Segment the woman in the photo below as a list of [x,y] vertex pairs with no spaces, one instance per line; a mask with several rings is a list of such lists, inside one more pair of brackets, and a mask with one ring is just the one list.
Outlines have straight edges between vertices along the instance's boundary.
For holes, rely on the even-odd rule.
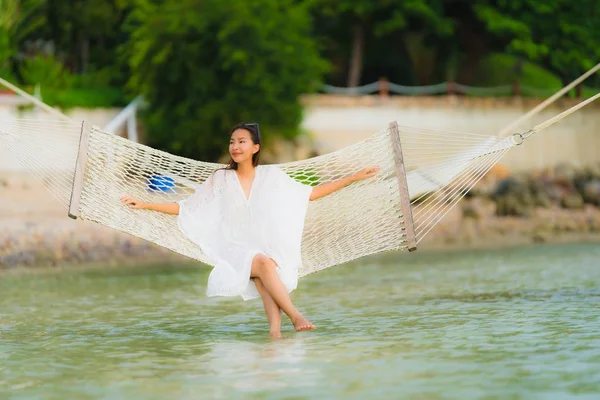
[[375,175],[379,168],[366,168],[355,174],[336,181],[313,187],[299,183],[275,166],[258,166],[262,140],[258,124],[241,123],[232,129],[229,147],[230,161],[228,167],[216,171],[211,177],[201,184],[193,195],[182,201],[167,204],[145,203],[128,196],[121,198],[122,203],[132,208],[151,210],[176,215],[180,229],[187,238],[198,245],[215,266],[209,277],[207,288],[207,296],[241,296],[245,300],[262,297],[272,337],[280,337],[281,310],[289,317],[296,331],[312,330],[316,327],[298,311],[290,300],[289,293],[297,287],[298,271],[302,261],[300,248],[308,202],[330,194],[354,182],[369,178]]

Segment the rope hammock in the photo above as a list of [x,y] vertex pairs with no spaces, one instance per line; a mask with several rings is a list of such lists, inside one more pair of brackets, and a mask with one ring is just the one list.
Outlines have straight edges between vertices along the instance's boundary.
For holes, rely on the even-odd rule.
[[[378,165],[382,168],[375,178],[355,183],[309,204],[302,241],[303,266],[299,272],[300,276],[371,254],[387,251],[413,250],[433,228],[511,148],[521,144],[533,134],[547,128],[598,98],[598,94],[521,134],[513,134],[505,137],[436,130],[402,127],[395,122],[367,139],[335,152],[304,160],[279,165],[282,170],[295,179],[309,185],[323,184],[353,173],[366,166]],[[121,195],[128,194],[147,202],[175,202],[192,194],[196,186],[224,165],[193,160],[177,156],[133,142],[84,123],[64,119],[50,121],[28,120],[0,121],[0,142],[40,180],[71,217],[95,222],[144,239],[210,265],[210,261],[196,245],[186,239],[180,231],[174,216],[145,210],[132,210],[119,202]]]

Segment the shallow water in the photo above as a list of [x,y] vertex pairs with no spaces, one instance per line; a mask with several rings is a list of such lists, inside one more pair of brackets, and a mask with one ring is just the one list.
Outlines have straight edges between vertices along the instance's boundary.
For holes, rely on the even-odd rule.
[[190,264],[142,267],[21,271],[0,274],[0,398],[23,399],[101,399],[278,398],[531,399],[600,399],[600,243],[461,253],[388,254],[347,264],[304,278],[293,297],[299,307],[318,325],[318,331],[295,334],[286,320],[283,341],[270,341],[261,302],[207,298],[203,295],[208,269]]

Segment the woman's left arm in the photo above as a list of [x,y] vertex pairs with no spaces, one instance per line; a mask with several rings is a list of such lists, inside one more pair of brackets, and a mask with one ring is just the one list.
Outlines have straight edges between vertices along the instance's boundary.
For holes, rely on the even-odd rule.
[[314,187],[310,196],[310,200],[316,200],[320,198],[330,194],[354,182],[355,182],[373,177],[379,171],[380,167],[370,167],[362,170],[354,174],[335,181],[319,185]]

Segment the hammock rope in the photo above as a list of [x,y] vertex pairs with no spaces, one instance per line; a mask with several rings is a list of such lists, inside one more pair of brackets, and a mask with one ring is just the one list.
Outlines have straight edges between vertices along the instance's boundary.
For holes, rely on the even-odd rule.
[[[302,276],[367,255],[387,251],[414,250],[423,239],[509,150],[521,144],[532,135],[545,129],[599,98],[598,94],[535,126],[527,132],[513,134],[506,137],[398,126],[395,122],[365,140],[329,154],[279,165],[281,169],[293,178],[306,184],[317,185],[333,181],[367,166],[377,165],[382,168],[376,177],[350,185],[330,195],[310,203],[302,240],[303,266],[299,272]],[[174,216],[143,210],[133,210],[121,204],[119,198],[126,193],[148,202],[173,202],[189,196],[198,184],[208,179],[213,172],[225,165],[187,159],[136,143],[104,131],[98,127],[62,118],[56,121],[24,120],[0,121],[0,142],[41,181],[71,217],[92,221],[144,239],[207,264],[212,264],[198,246],[187,240],[179,230]]]
[[598,64],[586,72],[566,86],[558,91],[543,102],[511,123],[499,132],[499,136],[503,137],[511,133],[511,131],[521,123],[533,117],[553,103],[590,76],[600,70],[600,62]]

